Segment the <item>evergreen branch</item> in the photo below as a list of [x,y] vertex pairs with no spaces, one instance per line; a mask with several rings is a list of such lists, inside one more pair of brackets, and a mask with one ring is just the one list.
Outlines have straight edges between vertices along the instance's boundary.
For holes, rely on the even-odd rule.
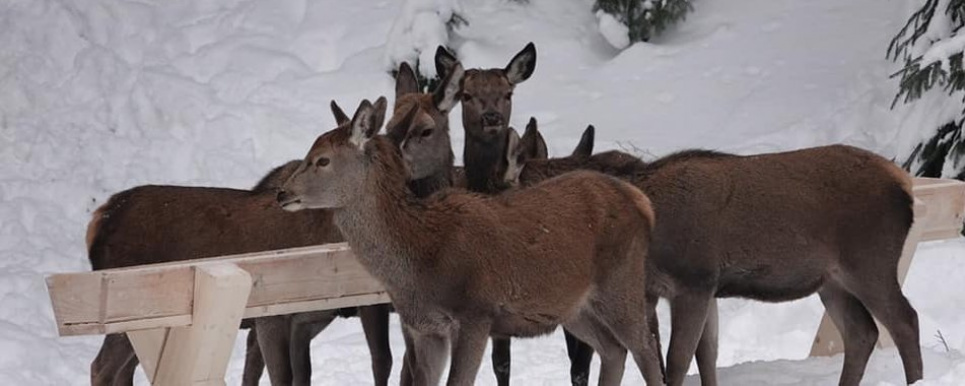
[[[908,50],[912,46],[927,32],[928,26],[931,22],[938,4],[938,0],[926,0],[925,4],[911,16],[895,37],[891,40],[886,54],[886,58],[896,61],[901,57],[908,61]],[[905,37],[908,34],[911,27],[911,36]]]

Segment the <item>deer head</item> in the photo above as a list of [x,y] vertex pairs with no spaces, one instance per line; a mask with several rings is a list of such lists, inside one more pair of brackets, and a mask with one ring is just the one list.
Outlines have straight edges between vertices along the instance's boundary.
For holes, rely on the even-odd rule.
[[361,176],[365,175],[365,145],[379,130],[383,123],[387,104],[385,97],[381,97],[373,104],[367,100],[362,101],[352,120],[344,121],[344,113],[339,116],[340,108],[336,113],[337,105],[332,105],[338,121],[343,121],[340,126],[318,137],[300,166],[282,186],[277,199],[282,208],[289,211],[295,211],[305,209],[338,208],[345,206],[349,199],[357,194],[363,182]]
[[408,64],[402,62],[396,80],[396,99],[393,115],[386,127],[388,137],[401,151],[411,178],[415,180],[443,174],[447,176],[453,164],[453,154],[451,148],[448,114],[457,102],[462,78],[464,73],[461,64],[455,62],[434,93],[420,93],[415,74]]
[[512,127],[507,130],[504,149],[504,158],[501,162],[501,168],[504,185],[502,187],[503,189],[517,186],[519,182],[519,177],[527,161],[534,160],[544,160],[548,158],[546,146],[542,136],[539,132],[536,119],[531,117],[531,118],[521,139]]
[[[536,51],[534,43],[529,43],[513,57],[505,68],[483,69],[466,69],[461,92],[463,123],[467,136],[476,140],[494,141],[503,137],[501,131],[507,127],[512,111],[512,97],[515,86],[525,81],[533,74],[536,64]],[[442,74],[449,73],[457,61],[450,52],[440,45],[436,51],[435,62],[437,73]]]
[[[545,152],[545,144],[538,131],[536,119],[531,119],[523,137],[516,142],[509,138],[506,142],[505,157],[507,166],[503,174],[502,188],[510,188],[522,184],[527,185],[536,180],[542,180],[562,173],[579,169],[586,169],[602,171],[609,171],[608,166],[616,167],[631,164],[630,159],[636,160],[636,163],[632,163],[632,167],[641,167],[642,161],[629,155],[620,156],[624,153],[615,152],[592,156],[595,133],[595,127],[590,125],[586,128],[578,144],[571,155],[562,158],[548,159],[544,156]],[[600,159],[593,159],[599,155]]]

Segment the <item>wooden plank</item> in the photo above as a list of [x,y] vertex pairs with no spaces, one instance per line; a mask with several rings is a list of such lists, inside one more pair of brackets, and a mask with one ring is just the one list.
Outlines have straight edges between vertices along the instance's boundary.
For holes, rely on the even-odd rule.
[[225,371],[249,294],[252,287],[251,276],[244,270],[231,263],[206,263],[195,267],[195,274],[193,324],[189,327],[172,328],[167,336],[152,384],[157,385],[224,385]]
[[379,304],[390,303],[390,299],[386,291],[368,294],[346,296],[338,298],[313,300],[309,301],[250,307],[246,308],[244,318],[252,318],[264,316],[279,315],[305,312],[372,305]]
[[156,377],[157,371],[157,366],[160,359],[169,333],[171,328],[156,328],[156,329],[133,331],[126,335],[130,340],[144,372],[149,381],[153,382]]
[[[59,335],[71,335],[72,330],[84,334],[99,334],[103,333],[97,326],[102,326],[99,320],[100,310],[102,302],[99,297],[91,297],[90,294],[101,294],[101,277],[97,275],[65,275],[59,274],[46,277],[46,281],[58,329]],[[73,316],[78,314],[86,315],[82,319],[90,321],[91,325],[84,325],[74,326]]]
[[193,267],[214,263],[235,264],[251,274],[253,286],[245,311],[246,317],[263,316],[388,302],[388,298],[379,282],[370,276],[353,256],[345,243],[328,245],[152,265],[83,273],[53,275],[48,280],[49,293],[57,315],[58,327],[61,335],[98,334],[164,327],[186,326],[192,323]]
[[958,237],[961,231],[962,224],[965,217],[965,183],[955,180],[924,178],[916,178],[913,190],[915,198],[923,202],[925,214],[916,214],[916,220],[922,224],[922,241],[939,240]]

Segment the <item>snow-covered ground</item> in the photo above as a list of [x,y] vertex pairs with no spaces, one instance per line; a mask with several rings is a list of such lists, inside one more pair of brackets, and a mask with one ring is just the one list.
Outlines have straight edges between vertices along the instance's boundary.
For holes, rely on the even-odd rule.
[[[387,58],[399,56],[398,45],[433,45],[433,30],[406,28],[400,15],[438,23],[420,7],[403,8],[402,1],[210,0],[151,1],[109,0],[5,0],[0,3],[0,385],[60,385],[85,383],[100,337],[57,338],[42,276],[52,273],[89,270],[82,239],[89,213],[112,193],[144,183],[248,187],[272,166],[303,155],[316,135],[334,126],[326,104],[333,98],[350,110],[362,99],[392,94],[392,81],[386,71]],[[457,30],[450,43],[468,67],[501,66],[529,40],[538,44],[538,65],[534,76],[516,90],[514,124],[520,128],[530,116],[536,116],[554,154],[569,153],[587,123],[597,126],[598,149],[625,148],[649,157],[682,148],[701,147],[744,153],[782,150],[839,142],[866,147],[888,157],[902,156],[929,130],[962,106],[933,93],[915,106],[889,109],[897,85],[888,77],[897,67],[883,58],[888,41],[910,12],[912,2],[895,0],[773,0],[695,1],[695,12],[657,41],[617,51],[601,33],[589,0],[530,0],[525,6],[509,0],[437,1],[441,8],[460,11],[470,24]],[[720,374],[725,385],[835,384],[842,358],[805,359],[823,308],[814,297],[776,306],[729,299],[721,303]],[[965,383],[964,240],[922,246],[906,282],[907,293],[920,315],[927,385],[952,385]],[[357,320],[339,320],[313,343],[315,383],[326,385],[371,383],[365,344]],[[562,338],[556,335],[514,344],[513,377],[517,384],[566,384],[568,367]],[[901,365],[894,350],[876,351],[866,376],[866,384],[903,384]],[[239,383],[242,361],[240,338],[229,371],[229,383]],[[479,384],[494,384],[487,359],[478,377]],[[453,118],[454,148],[461,154],[462,130]],[[397,333],[393,342],[398,370],[403,343]],[[410,39],[389,38],[390,31],[408,31]],[[639,383],[639,376],[628,370],[626,384]]]

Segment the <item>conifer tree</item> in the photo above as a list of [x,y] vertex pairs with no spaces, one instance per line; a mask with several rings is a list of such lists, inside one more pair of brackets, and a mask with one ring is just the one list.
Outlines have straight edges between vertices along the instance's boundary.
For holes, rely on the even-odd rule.
[[597,0],[593,11],[602,11],[612,16],[619,22],[627,27],[630,43],[644,41],[649,41],[655,36],[659,34],[672,24],[683,20],[688,12],[692,11],[693,7],[690,0]]
[[[921,8],[914,12],[890,43],[887,53],[889,59],[903,62],[903,67],[892,76],[899,78],[899,89],[893,101],[893,108],[898,102],[909,103],[917,100],[931,88],[940,87],[951,97],[965,99],[965,72],[962,61],[965,48],[965,0],[926,0]],[[958,118],[939,127],[929,140],[919,143],[904,162],[904,167],[916,175],[930,177],[949,177],[961,179],[965,176],[965,139],[962,135],[965,111]]]

